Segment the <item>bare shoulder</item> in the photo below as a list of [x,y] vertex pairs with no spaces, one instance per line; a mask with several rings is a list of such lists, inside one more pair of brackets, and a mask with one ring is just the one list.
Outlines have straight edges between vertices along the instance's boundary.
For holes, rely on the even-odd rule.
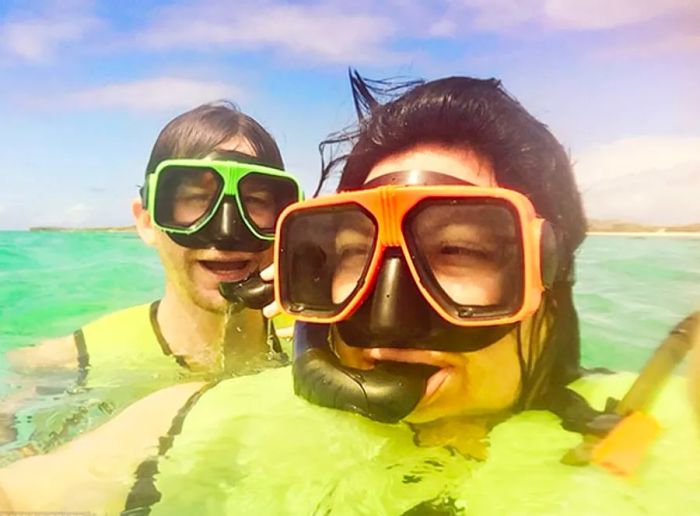
[[[138,439],[137,434],[132,431],[127,436],[121,433],[137,425],[141,429],[148,429],[151,433],[160,435],[165,433],[169,428],[170,424],[177,413],[187,402],[194,395],[206,384],[202,382],[192,382],[190,383],[180,384],[165,388],[151,394],[131,405],[109,423],[101,428],[107,431],[118,434],[121,441],[132,438]],[[106,427],[111,424],[111,428]]]
[[57,367],[74,368],[78,366],[78,352],[73,334],[59,338],[49,339],[44,341],[35,346],[16,349],[7,352],[6,357],[11,366],[18,370],[24,370],[48,367]]
[[[199,382],[177,385],[160,390],[133,404],[107,423],[46,455],[26,458],[0,470],[0,503],[3,491],[7,499],[3,502],[14,510],[39,511],[68,506],[73,510],[93,510],[98,507],[110,507],[123,502],[133,479],[134,470],[144,460],[158,451],[159,438],[167,433],[177,412],[206,384]],[[85,498],[76,497],[76,492],[89,493]]]

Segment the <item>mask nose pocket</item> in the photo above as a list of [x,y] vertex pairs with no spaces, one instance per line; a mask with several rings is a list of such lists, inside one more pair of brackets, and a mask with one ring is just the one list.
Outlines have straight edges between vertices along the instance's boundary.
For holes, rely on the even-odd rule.
[[429,325],[428,316],[430,309],[426,310],[426,304],[421,293],[418,289],[403,258],[392,251],[385,259],[377,278],[371,300],[370,330],[377,335],[403,335],[407,338],[413,338],[421,336]]
[[208,230],[212,236],[212,240],[221,241],[238,238],[241,232],[241,226],[243,222],[238,211],[235,200],[232,196],[226,195],[223,199],[221,204],[213,217],[203,229]]
[[206,248],[211,247],[224,251],[260,252],[270,247],[272,242],[257,238],[247,227],[241,216],[234,196],[225,195],[213,216],[202,229],[191,235],[170,234],[171,238],[177,243],[186,247],[199,248]]
[[416,285],[406,263],[398,250],[390,249],[384,259],[371,294],[369,297],[351,318],[338,324],[338,328],[344,340],[350,345],[382,347],[402,347],[408,343],[425,337],[430,333],[431,323],[430,319],[432,310]]

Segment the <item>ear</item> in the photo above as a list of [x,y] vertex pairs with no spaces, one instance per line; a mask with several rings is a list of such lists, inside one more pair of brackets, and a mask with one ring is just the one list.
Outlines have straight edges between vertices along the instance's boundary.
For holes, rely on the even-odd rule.
[[139,196],[132,201],[131,209],[134,219],[137,231],[143,242],[150,246],[155,245],[156,238],[155,234],[157,230],[153,225],[151,217],[147,210],[143,208],[142,202]]

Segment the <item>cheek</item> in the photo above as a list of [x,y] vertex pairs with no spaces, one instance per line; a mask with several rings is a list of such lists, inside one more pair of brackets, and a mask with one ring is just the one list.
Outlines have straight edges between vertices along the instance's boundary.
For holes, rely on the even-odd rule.
[[331,341],[333,349],[343,365],[359,369],[370,369],[373,367],[373,363],[366,358],[360,348],[354,348],[345,344],[337,331],[334,325],[331,330]]
[[505,342],[502,341],[493,345],[494,349],[487,348],[474,353],[470,360],[470,367],[466,373],[468,377],[470,394],[468,398],[474,404],[474,408],[479,412],[489,413],[504,410],[512,406],[516,401],[520,391],[521,377],[520,365],[516,350]]
[[414,422],[424,422],[451,416],[466,415],[481,415],[494,414],[512,407],[516,401],[520,392],[521,374],[514,338],[510,335],[492,345],[479,351],[461,354],[465,357],[464,363],[454,367],[441,387],[429,401],[424,400],[407,420]]
[[174,208],[172,217],[175,222],[179,224],[186,225],[192,224],[200,218],[205,212],[209,204],[189,202],[191,203],[177,203]]
[[258,254],[258,259],[260,264],[259,269],[261,270],[265,268],[273,263],[274,255],[274,248],[270,246],[270,248]]
[[176,244],[162,231],[157,231],[155,238],[155,246],[162,261],[164,266],[171,274],[174,273],[180,275],[184,273],[184,264],[187,259],[187,254],[188,250]]
[[263,228],[267,228],[274,227],[275,223],[275,216],[276,212],[271,204],[267,206],[250,208],[248,214],[253,221],[256,225]]
[[458,303],[468,305],[487,305],[496,304],[501,300],[502,292],[501,278],[494,274],[485,274],[468,278],[463,277],[457,278],[445,275],[436,275],[437,280],[451,299]]
[[357,278],[341,272],[339,272],[333,277],[332,288],[332,300],[334,304],[341,304],[354,289],[357,283]]

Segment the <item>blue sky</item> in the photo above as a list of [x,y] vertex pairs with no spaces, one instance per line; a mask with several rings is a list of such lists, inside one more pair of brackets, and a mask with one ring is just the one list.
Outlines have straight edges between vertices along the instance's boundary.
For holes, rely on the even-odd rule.
[[203,102],[227,97],[260,121],[278,138],[288,169],[299,174],[308,192],[315,186],[319,170],[318,141],[354,120],[347,78],[348,65],[373,78],[396,76],[431,78],[457,74],[500,78],[511,93],[548,125],[570,151],[589,217],[626,219],[660,224],[700,222],[700,2],[693,0],[484,0],[312,2],[193,0],[178,1],[0,0],[0,229],[20,229],[37,225],[97,226],[130,223],[129,203],[141,181],[148,153],[160,129],[172,117]]

